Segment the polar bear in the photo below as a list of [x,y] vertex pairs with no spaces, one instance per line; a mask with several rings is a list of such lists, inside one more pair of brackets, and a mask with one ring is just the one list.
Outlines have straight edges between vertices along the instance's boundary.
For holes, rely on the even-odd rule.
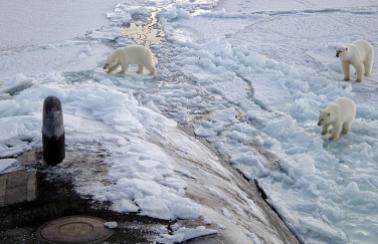
[[359,40],[347,45],[336,48],[336,57],[340,58],[342,65],[344,76],[344,80],[346,81],[350,80],[350,64],[354,67],[357,73],[357,82],[362,82],[364,75],[368,76],[372,72],[374,56],[374,50],[371,44],[364,40]]
[[326,135],[329,131],[329,127],[332,126],[330,140],[337,140],[341,134],[347,134],[351,130],[352,124],[355,118],[356,114],[356,104],[350,99],[345,97],[341,97],[321,111],[319,117],[318,126],[322,126],[322,135]]
[[107,60],[103,68],[107,73],[111,73],[114,70],[119,66],[121,66],[121,73],[123,74],[127,72],[129,64],[138,64],[138,68],[137,73],[142,75],[144,67],[148,69],[151,75],[155,75],[155,66],[157,61],[150,49],[144,46],[140,45],[130,45],[123,48],[119,48],[115,50]]

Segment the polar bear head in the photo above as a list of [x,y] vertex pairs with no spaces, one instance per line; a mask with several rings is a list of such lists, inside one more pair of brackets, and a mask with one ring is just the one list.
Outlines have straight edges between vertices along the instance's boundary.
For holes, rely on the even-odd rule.
[[336,110],[338,109],[333,106],[328,106],[327,108],[320,112],[319,120],[318,122],[318,126],[321,126],[330,124],[334,121],[336,120],[337,113]]
[[348,60],[350,58],[350,54],[349,50],[347,46],[341,46],[336,48],[336,57],[340,58],[342,60]]
[[105,68],[105,70],[118,65],[118,61],[116,52],[114,52],[106,61],[103,67],[104,70]]

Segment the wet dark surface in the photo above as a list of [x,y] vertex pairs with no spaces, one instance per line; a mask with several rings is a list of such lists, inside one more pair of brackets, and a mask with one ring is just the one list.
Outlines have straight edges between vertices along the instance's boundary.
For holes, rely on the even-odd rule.
[[151,239],[156,238],[158,228],[166,226],[169,222],[154,219],[133,214],[122,214],[104,209],[107,206],[81,197],[73,190],[71,183],[60,181],[47,182],[45,173],[37,173],[38,195],[35,201],[16,204],[11,206],[4,207],[0,209],[0,243],[45,243],[38,240],[36,236],[36,232],[39,226],[50,220],[66,216],[77,215],[87,215],[101,218],[108,221],[115,221],[119,222],[120,228],[116,229],[113,236],[106,241],[112,243],[152,243]]
[[45,243],[37,239],[36,234],[38,227],[48,221],[65,216],[78,215],[82,215],[98,217],[108,221],[115,221],[119,222],[120,228],[116,229],[113,236],[106,241],[112,243],[152,243],[152,240],[158,236],[157,230],[168,225],[168,221],[164,221],[136,215],[137,214],[122,214],[104,209],[107,204],[101,204],[81,197],[73,190],[73,186],[68,182],[54,180],[53,182],[47,181],[45,173],[37,173],[38,195],[36,201],[20,203],[10,206],[4,207],[0,209],[0,243]]
[[[36,200],[28,202],[24,202],[0,208],[0,243],[46,243],[37,239],[36,233],[38,228],[48,221],[67,216],[78,215],[92,216],[101,218],[107,221],[117,221],[119,226],[111,237],[105,241],[108,243],[152,243],[159,235],[159,231],[168,229],[169,221],[160,220],[142,216],[135,214],[123,214],[107,210],[110,204],[96,202],[88,196],[82,196],[75,192],[73,184],[70,179],[69,174],[65,175],[53,176],[54,168],[48,168],[40,163],[31,164],[29,160],[36,159],[38,160],[39,154],[28,152],[17,158],[28,162],[28,167],[32,167],[37,169],[36,177],[37,179],[37,196]],[[91,160],[96,160],[96,156],[92,155],[94,157],[87,157],[86,163]],[[91,152],[95,152],[92,147]],[[101,155],[104,152],[100,151]]]

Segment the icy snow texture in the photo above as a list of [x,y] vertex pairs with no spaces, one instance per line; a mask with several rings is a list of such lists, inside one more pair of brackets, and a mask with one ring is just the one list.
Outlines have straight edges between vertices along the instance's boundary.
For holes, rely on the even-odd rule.
[[21,168],[21,166],[17,159],[0,159],[0,174],[8,173],[16,170]]
[[173,235],[164,234],[162,238],[158,239],[158,243],[167,244],[182,243],[182,242],[201,237],[209,235],[216,234],[217,232],[216,230],[208,229],[207,230],[204,226],[200,226],[196,228],[188,228],[184,227],[180,228],[179,229],[174,231]]
[[[208,8],[214,2],[201,0],[197,3],[183,2],[178,6],[168,1],[129,1],[118,4],[113,12],[108,12],[107,17],[111,22],[98,29],[89,31],[73,40],[22,47],[0,52],[1,57],[0,62],[1,96],[4,100],[0,100],[0,156],[11,155],[41,145],[41,112],[43,100],[47,95],[53,95],[61,99],[64,113],[66,140],[69,150],[67,155],[69,159],[55,167],[48,169],[50,177],[64,176],[72,178],[76,189],[79,193],[90,196],[97,200],[110,202],[113,210],[124,212],[133,212],[163,219],[197,219],[195,223],[201,223],[200,215],[214,223],[214,229],[221,223],[219,237],[227,243],[260,243],[264,241],[272,243],[282,243],[282,239],[295,240],[269,211],[258,195],[256,188],[240,177],[238,173],[222,161],[207,147],[191,136],[176,128],[176,122],[161,115],[168,114],[170,110],[162,111],[153,99],[144,101],[144,93],[149,92],[160,92],[160,88],[168,84],[164,77],[169,78],[170,72],[162,67],[161,76],[150,77],[135,74],[136,67],[132,65],[127,75],[107,75],[101,68],[105,59],[114,48],[130,44],[134,41],[124,37],[121,33],[130,20],[138,22],[149,21],[148,15],[157,11],[171,16],[170,21],[175,21],[181,18],[188,18],[191,10],[201,7]],[[168,57],[169,52],[164,44],[150,47],[158,55],[165,53],[164,58]],[[95,153],[93,160],[80,159],[86,152]],[[75,153],[79,153],[79,163],[75,164]],[[196,90],[188,91],[196,97]],[[187,94],[185,90],[177,93]],[[181,109],[183,114],[189,110]],[[180,97],[177,101],[188,98]]]
[[118,223],[114,221],[110,222],[106,222],[105,221],[104,226],[110,229],[114,229],[118,227]]
[[[340,64],[334,56],[334,44],[362,38],[378,43],[376,1],[351,1],[347,0],[327,1],[255,1],[233,0],[223,2],[212,12],[188,14],[198,6],[212,6],[212,1],[181,1],[177,3],[166,1],[132,1],[118,5],[114,11],[107,14],[113,25],[87,33],[87,39],[37,46],[1,53],[1,82],[7,87],[24,82],[32,82],[33,86],[10,99],[0,101],[0,130],[1,134],[0,153],[10,153],[5,143],[15,138],[19,149],[26,146],[22,138],[40,138],[40,112],[43,98],[47,95],[56,95],[62,99],[65,114],[66,132],[72,142],[101,142],[111,153],[107,178],[112,184],[104,186],[98,179],[77,185],[80,192],[94,195],[98,199],[112,201],[114,210],[134,212],[165,218],[194,217],[198,215],[197,206],[184,197],[185,183],[175,174],[170,156],[158,144],[167,140],[187,142],[182,136],[175,140],[175,123],[159,114],[164,113],[179,121],[193,124],[196,134],[207,139],[221,155],[251,179],[256,178],[269,197],[269,201],[305,243],[375,243],[378,236],[377,187],[378,133],[377,65],[372,77],[360,84],[343,82]],[[132,74],[122,77],[116,75],[109,77],[100,72],[101,62],[111,51],[99,43],[110,43],[115,47],[133,43],[126,38],[120,38],[121,29],[130,19],[143,20],[153,10],[152,6],[162,9],[159,17],[166,33],[167,43],[163,46],[152,46],[153,51],[159,55],[159,76],[152,79]],[[339,96],[352,97],[357,103],[357,119],[351,133],[336,143],[330,143],[322,139],[316,123],[319,110]],[[230,213],[226,208],[222,214],[229,217]],[[26,75],[17,75],[21,71]]]
[[55,42],[59,42],[64,40],[71,39],[89,30],[99,28],[105,23],[105,12],[111,10],[115,4],[120,0],[82,0],[78,1],[64,0],[58,2],[38,0],[33,1],[21,0],[15,0],[13,1],[0,1],[0,9],[2,9],[2,13],[0,16],[0,33],[2,33],[0,40],[0,51],[35,45]]
[[176,123],[145,107],[139,105],[131,92],[120,92],[108,85],[90,82],[67,85],[64,77],[56,76],[49,79],[49,84],[39,84],[32,88],[28,89],[12,99],[13,108],[23,108],[23,113],[13,109],[12,121],[1,117],[2,128],[8,128],[8,134],[2,134],[2,139],[21,136],[26,132],[15,128],[10,130],[12,124],[20,128],[28,128],[28,132],[34,138],[38,138],[41,126],[41,115],[43,99],[48,95],[55,95],[62,101],[65,120],[65,127],[67,140],[73,142],[99,142],[113,153],[107,160],[110,165],[107,178],[113,184],[106,186],[96,183],[78,186],[78,192],[93,195],[98,199],[112,202],[114,210],[121,211],[136,211],[141,210],[141,214],[164,219],[187,218],[194,218],[198,216],[197,206],[184,196],[185,183],[174,175],[170,157],[158,146],[152,141],[164,138],[167,131],[176,130]]
[[[196,134],[205,137],[226,158],[249,178],[257,178],[269,197],[269,202],[276,208],[302,240],[307,243],[340,243],[353,242],[375,243],[378,235],[377,153],[378,145],[377,134],[378,128],[377,69],[375,65],[374,75],[361,84],[343,82],[340,62],[335,57],[334,44],[364,38],[374,43],[378,42],[376,1],[334,1],[330,3],[323,1],[280,1],[279,5],[271,2],[234,0],[221,2],[216,12],[172,20],[161,17],[171,49],[170,58],[172,76],[177,77],[174,84],[168,84],[157,94],[145,94],[145,101],[152,99],[158,107],[180,121],[193,121]],[[340,95],[350,97],[357,102],[357,119],[350,134],[341,138],[337,143],[324,141],[316,124],[320,110]]]

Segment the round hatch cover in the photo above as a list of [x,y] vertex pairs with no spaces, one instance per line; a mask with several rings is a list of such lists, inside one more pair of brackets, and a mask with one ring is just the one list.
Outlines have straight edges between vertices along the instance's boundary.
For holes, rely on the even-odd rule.
[[113,232],[103,226],[106,221],[99,218],[84,216],[71,216],[67,217],[61,218],[47,222],[38,229],[37,234],[38,238],[44,241],[51,243],[95,243],[100,242],[105,240],[111,236]]

